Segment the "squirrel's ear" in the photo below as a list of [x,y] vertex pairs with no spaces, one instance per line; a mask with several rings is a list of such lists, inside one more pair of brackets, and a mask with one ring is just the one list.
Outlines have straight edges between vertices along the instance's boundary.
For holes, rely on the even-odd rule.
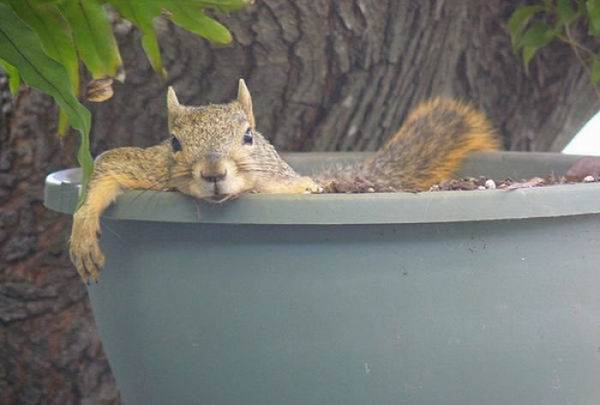
[[238,101],[243,109],[247,116],[248,122],[253,130],[255,126],[255,122],[252,107],[252,101],[250,93],[243,79],[239,79],[238,96]]
[[180,105],[173,87],[169,86],[167,96],[167,102],[168,110],[171,111],[175,110]]

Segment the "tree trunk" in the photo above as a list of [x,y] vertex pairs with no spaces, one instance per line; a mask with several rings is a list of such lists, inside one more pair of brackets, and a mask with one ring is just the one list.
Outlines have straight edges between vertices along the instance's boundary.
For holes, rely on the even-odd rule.
[[[126,145],[149,146],[166,137],[165,86],[174,85],[182,102],[194,104],[232,100],[239,76],[245,78],[253,95],[258,128],[281,150],[374,150],[399,126],[410,109],[431,96],[444,95],[469,100],[487,113],[503,138],[505,147],[511,150],[560,150],[600,106],[584,71],[568,47],[557,43],[542,51],[530,66],[531,76],[526,76],[520,60],[513,55],[504,24],[516,3],[508,0],[421,1],[395,0],[263,0],[247,10],[223,19],[237,38],[231,47],[215,47],[165,22],[159,22],[164,57],[169,73],[169,83],[162,83],[151,70],[139,43],[139,34],[123,23],[116,26],[128,77],[124,85],[117,84],[114,99],[94,107],[93,150],[95,155],[109,148]],[[62,144],[54,138],[56,110],[48,98],[26,89],[10,104],[3,83],[0,144],[0,403],[119,403],[118,394],[95,332],[85,291],[64,253],[71,219],[48,211],[42,207],[43,178],[47,173],[73,164],[73,138]]]

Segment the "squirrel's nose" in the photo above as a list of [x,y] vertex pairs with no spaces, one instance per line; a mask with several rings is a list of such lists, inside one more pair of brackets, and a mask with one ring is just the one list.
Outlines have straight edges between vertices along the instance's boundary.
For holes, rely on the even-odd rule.
[[227,169],[222,172],[212,173],[206,174],[202,171],[201,176],[205,181],[215,183],[221,181],[225,178],[227,174]]

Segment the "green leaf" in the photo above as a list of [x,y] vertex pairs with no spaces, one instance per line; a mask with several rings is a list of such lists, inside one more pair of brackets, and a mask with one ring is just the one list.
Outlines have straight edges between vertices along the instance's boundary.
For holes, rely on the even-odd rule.
[[557,0],[557,5],[556,9],[557,15],[559,19],[559,24],[567,24],[571,23],[574,19],[578,17],[578,11],[573,8],[571,0]]
[[553,40],[557,35],[556,31],[552,30],[545,22],[537,22],[532,24],[530,28],[525,31],[521,36],[516,45],[517,49],[522,49],[522,55],[526,72],[529,73],[529,66],[530,62],[540,49]]
[[36,88],[53,97],[68,117],[71,125],[79,131],[81,136],[81,141],[78,153],[78,160],[83,169],[82,194],[80,202],[84,200],[86,187],[93,169],[93,161],[89,149],[89,135],[91,123],[91,114],[77,99],[72,89],[66,69],[44,52],[40,38],[25,22],[18,17],[10,7],[4,4],[0,4],[0,57],[18,69],[24,81],[29,85]]
[[71,26],[76,46],[82,60],[94,79],[98,79],[106,77],[115,77],[122,67],[122,62],[109,20],[102,6],[94,0],[68,0],[59,5],[60,9]]
[[156,35],[153,28],[148,28],[138,25],[138,29],[142,32],[142,39],[141,37],[142,46],[149,60],[151,65],[156,72],[165,80],[167,76],[167,73],[162,64],[162,60],[160,52],[160,49]]
[[170,12],[170,19],[176,24],[184,28],[213,42],[223,44],[229,44],[232,40],[232,36],[225,26],[204,14],[200,8],[186,3],[174,1],[163,1],[163,7]]
[[522,55],[526,72],[528,75],[529,73],[529,66],[530,62],[533,58],[540,48],[541,47],[531,46],[527,46],[523,47]]
[[552,30],[545,22],[536,22],[528,29],[524,32],[517,45],[524,48],[527,47],[535,47],[539,48],[544,46],[551,42],[557,35],[556,31]]
[[18,71],[15,67],[4,60],[0,59],[0,65],[8,77],[9,83],[9,89],[12,95],[16,95],[20,86],[20,76]]
[[600,82],[600,57],[596,56],[595,56],[592,62],[591,73],[591,79],[593,84]]
[[69,124],[68,117],[62,108],[59,108],[58,123],[58,127],[57,131],[60,138],[63,138],[66,134],[69,127]]
[[589,22],[589,34],[596,36],[600,36],[600,0],[587,0],[586,6],[588,14]]
[[126,19],[133,23],[142,33],[142,45],[149,60],[154,70],[164,78],[166,74],[162,64],[159,46],[153,24],[153,20],[160,15],[162,10],[166,11],[174,23],[190,31],[217,43],[231,43],[231,35],[227,29],[218,22],[203,13],[202,8],[211,8],[226,12],[240,9],[250,4],[252,0],[148,0],[141,4],[136,0],[106,0]]
[[160,4],[155,1],[150,1],[142,6],[134,0],[108,0],[111,5],[120,13],[122,17],[128,20],[135,25],[142,35],[141,41],[144,50],[154,70],[161,75],[162,79],[166,78],[166,72],[163,66],[158,42],[153,23],[154,18],[161,14]]
[[[38,35],[42,43],[44,51],[52,58],[63,65],[68,72],[69,78],[74,94],[79,94],[79,61],[69,25],[58,9],[54,4],[37,0],[5,0],[13,9]],[[66,134],[68,127],[68,119],[62,109],[59,111],[58,134],[61,137]]]
[[544,10],[544,6],[538,5],[533,5],[529,6],[521,6],[516,9],[512,14],[507,24],[507,28],[511,36],[511,41],[514,49],[517,49],[517,45],[527,24],[534,15]]
[[41,41],[44,51],[52,58],[63,65],[67,70],[71,84],[75,94],[78,94],[79,88],[79,68],[78,59],[71,33],[67,23],[56,6],[52,4],[40,4],[35,2],[35,0],[9,0],[10,5],[19,17],[33,29],[38,35]]

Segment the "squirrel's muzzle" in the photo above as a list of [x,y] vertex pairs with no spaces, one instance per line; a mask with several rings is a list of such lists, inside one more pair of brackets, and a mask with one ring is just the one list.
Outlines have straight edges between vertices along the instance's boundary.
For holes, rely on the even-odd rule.
[[197,163],[194,169],[195,175],[196,178],[200,178],[204,181],[210,183],[217,183],[225,180],[228,173],[228,167],[229,163],[227,159],[225,159],[219,154],[213,152],[207,154],[202,160]]
[[225,179],[227,175],[227,171],[225,168],[223,171],[213,172],[201,172],[201,178],[207,182],[216,183]]
[[218,202],[224,201],[221,197],[231,195],[236,195],[249,189],[252,185],[246,181],[245,177],[241,175],[237,170],[235,161],[228,158],[222,158],[218,160],[212,160],[205,158],[195,164],[192,171],[192,178],[188,185],[187,193],[201,199],[214,199],[215,196],[219,197]]

